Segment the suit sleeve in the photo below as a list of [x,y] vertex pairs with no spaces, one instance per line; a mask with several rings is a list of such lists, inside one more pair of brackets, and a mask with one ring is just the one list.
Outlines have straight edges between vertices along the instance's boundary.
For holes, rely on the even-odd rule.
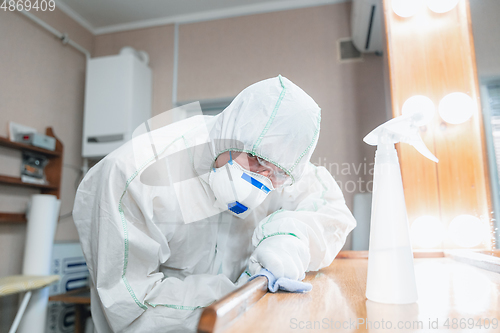
[[314,271],[330,265],[343,246],[349,233],[356,225],[356,221],[346,205],[343,195],[337,183],[324,167],[317,167],[309,163],[302,178],[295,184],[283,190],[283,203],[282,208],[261,221],[255,231],[252,239],[253,245],[257,247],[259,243],[268,238],[279,235],[286,235],[300,239],[309,249],[311,258],[306,271]]

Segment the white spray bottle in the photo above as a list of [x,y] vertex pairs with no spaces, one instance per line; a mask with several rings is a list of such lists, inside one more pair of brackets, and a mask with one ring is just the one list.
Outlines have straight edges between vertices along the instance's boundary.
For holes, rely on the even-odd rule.
[[[419,134],[419,127],[428,123],[434,115],[434,105],[431,100],[423,96],[415,96],[408,100],[403,107],[402,116],[396,117],[377,127],[364,138],[365,143],[377,146],[375,158],[374,176],[368,268],[366,296],[369,300],[382,303],[399,304],[405,304],[417,302],[417,294],[407,214],[402,183],[401,172],[397,154],[394,144],[400,142],[408,143],[423,155],[433,161],[438,163],[438,159],[426,147]],[[428,108],[421,108],[422,104]]]

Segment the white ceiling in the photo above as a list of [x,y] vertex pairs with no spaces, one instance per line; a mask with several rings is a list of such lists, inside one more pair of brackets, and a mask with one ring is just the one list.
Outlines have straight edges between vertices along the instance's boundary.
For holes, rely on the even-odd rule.
[[56,6],[95,34],[100,34],[154,26],[172,23],[181,23],[202,21],[237,16],[299,8],[349,1],[350,0],[56,0]]

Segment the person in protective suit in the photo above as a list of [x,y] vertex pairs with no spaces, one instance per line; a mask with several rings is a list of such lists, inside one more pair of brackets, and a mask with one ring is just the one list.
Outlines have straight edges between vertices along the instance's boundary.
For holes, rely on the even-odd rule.
[[108,155],[89,171],[78,188],[73,214],[90,274],[92,318],[97,332],[187,332],[195,330],[202,309],[233,290],[264,267],[277,278],[301,280],[306,272],[318,270],[331,264],[356,223],[345,202],[340,188],[326,169],[309,163],[318,140],[321,116],[319,107],[310,96],[286,78],[280,76],[256,83],[243,90],[222,113],[215,116],[196,116],[140,134]]

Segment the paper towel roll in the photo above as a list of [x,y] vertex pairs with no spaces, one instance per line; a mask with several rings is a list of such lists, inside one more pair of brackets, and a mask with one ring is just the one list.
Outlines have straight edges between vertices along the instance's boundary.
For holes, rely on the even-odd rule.
[[[31,206],[28,216],[27,232],[23,266],[23,275],[50,275],[50,264],[55,233],[56,228],[59,215],[60,201],[53,195],[39,194],[41,195],[33,195],[31,201]],[[17,333],[29,333],[44,332],[48,299],[48,287],[43,289],[34,291],[18,330]]]
[[50,275],[50,264],[52,253],[53,244],[59,213],[60,202],[55,195],[41,194],[31,196],[31,207],[28,215],[27,232],[23,265],[23,275]]

